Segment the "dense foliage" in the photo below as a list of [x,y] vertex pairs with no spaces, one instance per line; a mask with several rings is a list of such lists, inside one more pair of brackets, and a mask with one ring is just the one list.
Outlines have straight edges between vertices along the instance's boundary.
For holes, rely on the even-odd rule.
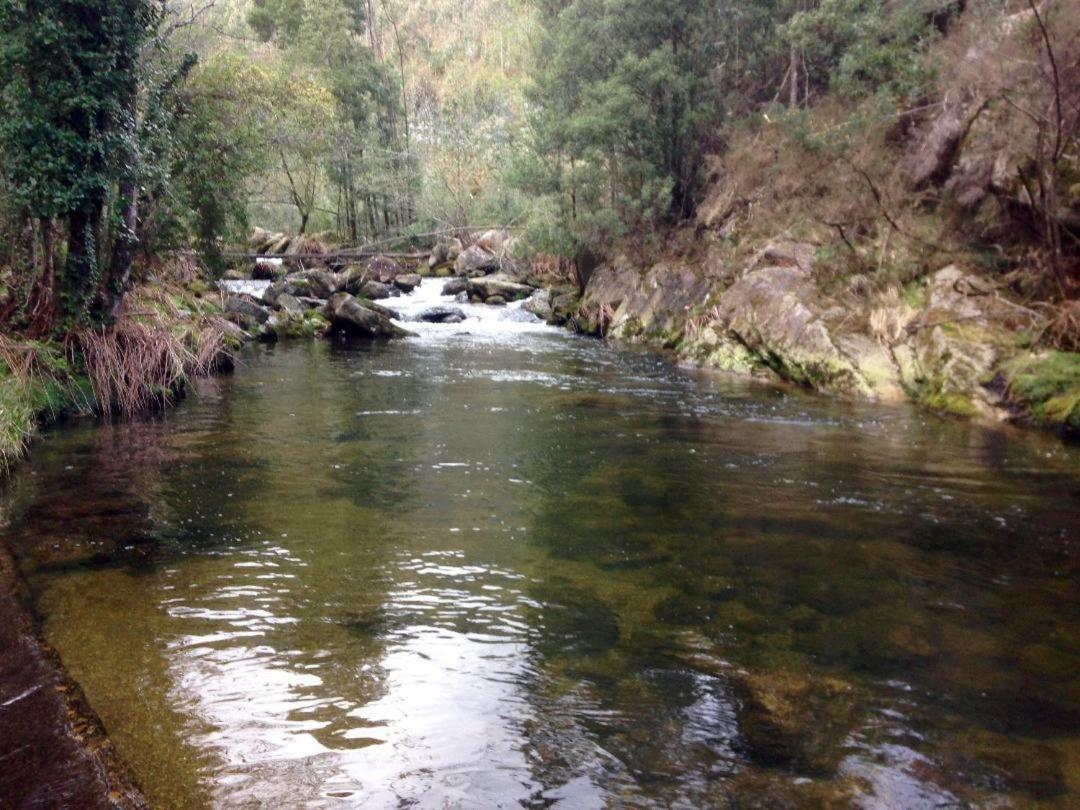
[[[1071,249],[1072,227],[1056,213],[1075,184],[1075,120],[1070,99],[1052,90],[1069,86],[1069,3],[1046,8],[1047,37],[1040,37],[1027,0],[913,0],[452,0],[196,0],[175,4],[146,0],[2,0],[0,11],[0,239],[5,322],[38,334],[112,317],[136,267],[170,250],[195,248],[214,268],[253,224],[355,244],[468,225],[523,225],[528,249],[575,260],[608,250],[615,240],[647,239],[695,216],[717,174],[716,158],[758,149],[745,174],[770,154],[773,165],[810,165],[827,153],[881,194],[872,163],[897,163],[901,151],[869,153],[874,144],[898,143],[945,103],[999,100],[1026,115],[1021,166],[1034,236],[1060,258]],[[969,22],[971,43],[1008,20],[1023,18],[1022,54],[999,49],[998,64],[958,89],[940,65],[964,60],[939,46],[958,19]],[[872,230],[870,214],[847,211],[838,223],[845,240]],[[1055,46],[1063,56],[1056,85],[1049,75]]]

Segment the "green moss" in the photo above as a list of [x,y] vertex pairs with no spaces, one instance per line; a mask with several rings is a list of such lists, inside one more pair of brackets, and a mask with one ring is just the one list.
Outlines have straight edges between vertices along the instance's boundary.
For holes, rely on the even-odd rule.
[[906,284],[902,290],[902,297],[907,304],[914,309],[921,310],[927,305],[928,299],[928,292],[926,284],[920,280]]
[[1009,394],[1016,404],[1028,411],[1036,424],[1080,429],[1080,353],[1064,352],[1050,352],[1037,356],[1025,355],[1008,362],[1003,369],[1008,385]]
[[932,410],[942,413],[970,418],[975,416],[979,413],[969,398],[959,392],[951,391],[939,391],[932,393],[927,393],[920,398],[921,403]]

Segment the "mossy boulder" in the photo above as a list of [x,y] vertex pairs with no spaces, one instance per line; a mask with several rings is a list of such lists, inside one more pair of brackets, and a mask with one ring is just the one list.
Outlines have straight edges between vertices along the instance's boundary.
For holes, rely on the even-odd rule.
[[785,671],[749,672],[734,678],[733,690],[738,700],[739,741],[749,758],[764,765],[784,767],[809,775],[828,775],[834,772],[846,752],[845,741],[860,717],[854,686],[835,678],[812,676]]

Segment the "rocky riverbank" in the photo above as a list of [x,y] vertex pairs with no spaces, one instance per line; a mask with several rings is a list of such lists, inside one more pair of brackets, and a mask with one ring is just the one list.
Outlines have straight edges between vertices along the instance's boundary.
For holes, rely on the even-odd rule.
[[623,255],[597,268],[588,281],[575,322],[582,330],[617,340],[672,350],[684,363],[791,382],[828,394],[866,398],[887,402],[910,400],[940,412],[983,420],[1038,425],[1075,435],[1080,428],[1080,354],[1032,349],[1041,319],[1039,313],[1013,300],[1006,290],[984,277],[951,264],[904,288],[877,289],[867,278],[855,276],[828,290],[814,245],[787,240],[770,242],[744,263],[730,263],[709,250],[693,259],[639,265]]
[[[402,265],[383,255],[352,264],[328,259],[304,270],[288,259],[276,266],[262,260],[237,275],[271,280],[262,296],[235,295],[226,302],[227,315],[244,334],[266,340],[322,334],[392,339],[408,334],[393,323],[393,297],[413,290],[426,276],[460,301],[498,305],[526,298],[523,308],[545,321],[611,339],[673,352],[682,363],[787,382],[828,394],[889,402],[912,401],[935,411],[995,423],[1031,424],[1074,436],[1080,429],[1080,356],[1070,352],[1039,350],[1034,347],[1044,317],[985,276],[950,264],[906,286],[883,286],[862,275],[832,279],[814,244],[785,239],[769,242],[747,259],[734,261],[700,235],[682,256],[654,262],[634,261],[627,252],[599,264],[586,280],[583,292],[571,285],[553,286],[514,259],[514,239],[505,233],[492,230],[465,247],[457,238],[436,243],[427,260]],[[283,245],[282,235],[257,232],[253,240],[268,252]],[[444,306],[425,319],[436,321],[460,317]]]

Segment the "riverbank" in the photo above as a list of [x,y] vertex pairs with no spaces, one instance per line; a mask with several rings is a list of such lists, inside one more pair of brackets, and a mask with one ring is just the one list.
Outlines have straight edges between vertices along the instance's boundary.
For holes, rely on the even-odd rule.
[[105,728],[51,646],[42,638],[26,587],[8,550],[0,543],[0,720],[4,732],[0,739],[0,807],[144,808],[149,806],[108,737]]
[[1068,438],[1080,435],[1080,354],[1039,346],[1047,319],[1034,308],[1014,300],[1007,289],[980,274],[950,264],[905,285],[885,285],[862,276],[831,283],[816,245],[783,238],[767,243],[742,260],[725,255],[724,247],[700,238],[692,250],[652,263],[635,262],[625,253],[599,266],[589,278],[575,322],[581,330],[622,342],[673,351],[681,363],[788,382],[829,395],[889,402],[911,401],[932,411],[992,423],[1009,423],[1053,430]]

